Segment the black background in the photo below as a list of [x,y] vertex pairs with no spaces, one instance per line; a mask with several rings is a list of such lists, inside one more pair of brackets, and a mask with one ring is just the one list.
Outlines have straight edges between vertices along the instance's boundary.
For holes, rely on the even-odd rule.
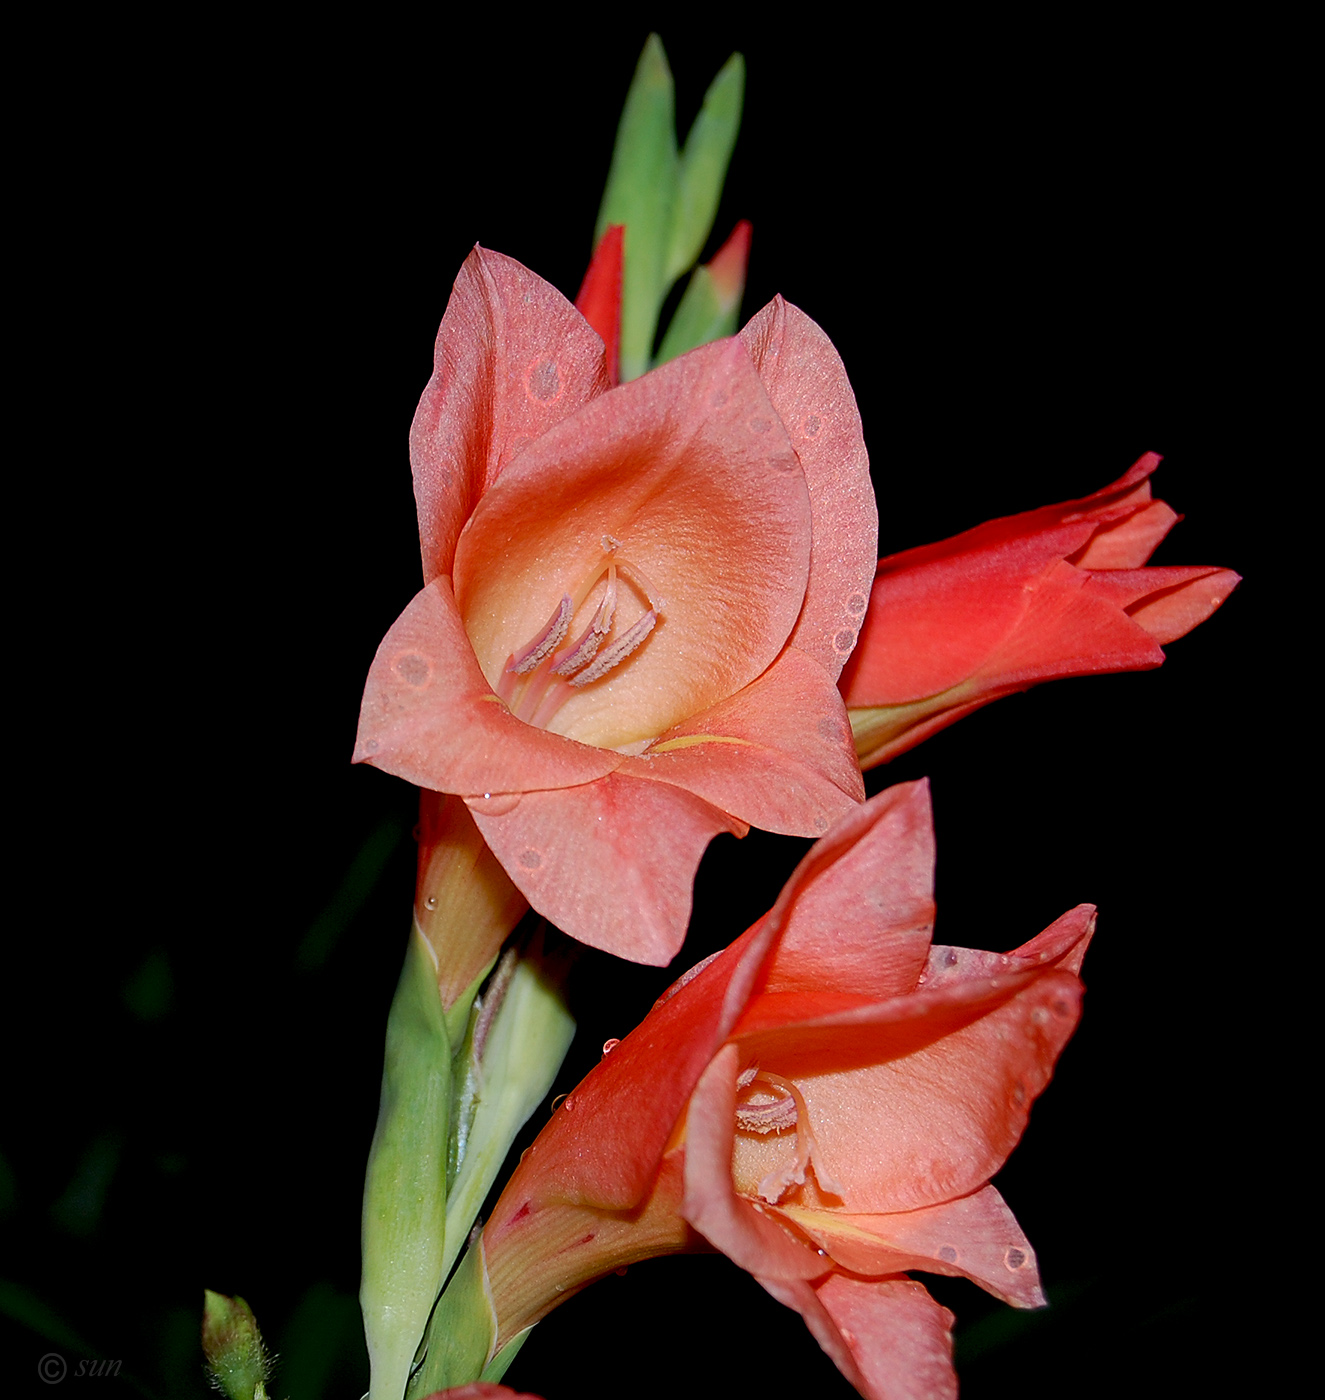
[[[498,11],[462,23],[282,23],[217,12],[174,32],[112,26],[35,52],[36,98],[21,127],[26,255],[16,280],[36,308],[25,347],[36,438],[18,492],[38,487],[17,531],[20,678],[14,690],[19,819],[0,1204],[0,1362],[15,1394],[31,1390],[42,1353],[123,1360],[100,1393],[203,1394],[196,1338],[202,1287],[246,1295],[284,1362],[274,1394],[352,1400],[367,1387],[356,1309],[359,1189],[376,1107],[382,1036],[413,894],[413,791],[349,760],[363,676],[381,636],[419,585],[406,434],[453,277],[475,240],[520,259],[573,297],[583,271],[621,102],[649,24],[542,26]],[[780,291],[825,327],[843,355],[861,407],[880,505],[882,554],[1107,484],[1149,448],[1165,454],[1156,492],[1187,515],[1154,562],[1229,565],[1248,581],[1158,672],[1057,683],[983,710],[868,779],[870,789],[929,774],[936,806],[940,940],[1006,950],[1084,899],[1101,907],[1084,1020],[999,1184],[1037,1248],[1053,1308],[1015,1315],[964,1283],[934,1286],[956,1313],[963,1396],[1166,1395],[1226,1379],[1257,1344],[1265,1209],[1274,1138],[1262,1086],[1281,1031],[1257,990],[1281,964],[1277,896],[1291,838],[1276,814],[1296,682],[1273,637],[1286,588],[1277,567],[1302,461],[1283,424],[1299,385],[1272,324],[1296,316],[1292,186],[1283,157],[1293,85],[1263,57],[1263,36],[1169,34],[1121,20],[1022,30],[1006,21],[854,30],[808,16],[784,29],[655,22],[673,59],[682,129],[733,47],[749,59],[746,118],[709,254],[741,216],[755,225],[746,315]],[[552,1400],[807,1385],[822,1396],[850,1393],[800,1324],[721,1257],[655,1260],[592,1287],[539,1327],[507,1378]],[[670,972],[586,960],[566,1088],[682,967],[728,942],[767,907],[807,843],[758,834],[716,840],[699,871],[692,936]]]

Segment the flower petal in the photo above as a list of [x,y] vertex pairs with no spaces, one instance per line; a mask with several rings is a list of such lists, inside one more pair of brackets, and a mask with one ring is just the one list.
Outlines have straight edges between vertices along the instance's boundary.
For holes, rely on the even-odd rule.
[[952,1362],[952,1313],[935,1302],[922,1285],[908,1278],[862,1281],[833,1273],[816,1286],[803,1282],[758,1281],[779,1301],[800,1312],[812,1334],[843,1375],[868,1400],[956,1400],[958,1389]]
[[423,393],[411,429],[410,444],[425,582],[450,572],[458,535],[480,497],[498,479],[507,462],[529,442],[609,388],[602,341],[577,310],[557,290],[515,260],[476,246],[458,274],[436,341],[433,373]]
[[518,1175],[531,1181],[527,1196],[531,1205],[574,1204],[612,1211],[632,1211],[650,1189],[668,1141],[702,1072],[721,1045],[751,991],[777,926],[766,919],[727,949],[695,969],[660,1000],[642,1025],[615,1045],[566,1100],[523,1160]]
[[789,1230],[777,1214],[770,1215],[736,1194],[732,1187],[731,1165],[735,1128],[736,1090],[741,1057],[736,1045],[727,1045],[716,1055],[701,1077],[690,1100],[686,1126],[685,1195],[682,1211],[687,1221],[717,1248],[739,1265],[762,1279],[808,1279],[822,1274],[827,1264],[823,1256],[800,1235]]
[[515,718],[494,694],[478,668],[457,612],[449,578],[440,577],[417,594],[380,645],[367,677],[353,761],[366,762],[427,789],[464,795],[513,792],[586,783],[615,769],[621,756],[576,743],[530,726]]
[[514,882],[536,910],[579,941],[634,961],[661,966],[669,962],[682,944],[690,913],[694,873],[708,841],[721,830],[744,836],[747,827],[689,793],[668,785],[614,772],[601,780],[555,790],[468,799],[479,830]]
[[1241,580],[1232,570],[1194,566],[1092,572],[1086,587],[1088,592],[1106,597],[1126,608],[1130,619],[1140,626],[1158,643],[1165,644],[1178,639],[1207,619],[1228,597]]
[[935,991],[958,982],[980,980],[1039,967],[1061,967],[1078,974],[1096,926],[1096,909],[1094,905],[1082,904],[1069,911],[1029,942],[1007,954],[1002,954],[936,944],[931,948],[923,980],[926,991]]
[[858,1215],[788,1206],[778,1210],[822,1248],[847,1272],[863,1275],[897,1274],[915,1269],[971,1279],[992,1294],[1016,1307],[1035,1308],[1046,1306],[1033,1249],[998,1190],[988,1185],[970,1195],[920,1210],[886,1214]]
[[765,974],[761,991],[737,1025],[735,1034],[812,1018],[826,1011],[834,999],[849,998],[851,1003],[876,1002],[912,992],[925,965],[933,925],[934,842],[928,783],[923,781],[890,787],[846,818],[833,833],[840,851],[826,877],[808,881],[794,902]]
[[1133,514],[1099,528],[1081,551],[1070,560],[1079,567],[1104,570],[1140,568],[1180,518],[1164,501],[1151,501],[1138,507]]
[[[1055,1060],[1078,1021],[1081,984],[1071,973],[1052,968],[969,981],[806,1023],[739,1036],[744,1062],[795,1081],[805,1100],[817,1144],[816,1164],[844,1187],[843,1208],[855,1214],[911,1210],[971,1193],[990,1180],[1021,1136],[1034,1098],[1047,1086]],[[742,1190],[758,1179],[763,1168],[753,1147],[744,1155],[739,1140],[732,1170]]]
[[[601,680],[576,691],[551,723],[559,733],[607,748],[650,739],[742,689],[766,670],[780,653],[801,608],[810,565],[811,509],[804,473],[741,342],[731,340],[702,347],[596,400],[528,447],[476,506],[456,553],[456,597],[482,671],[495,684],[511,653],[538,634],[564,594],[574,595],[604,556],[606,536],[618,542],[621,561],[638,567],[660,601],[661,619],[645,645]],[[637,613],[650,605],[636,597]]]
[[620,771],[685,788],[718,808],[761,830],[816,837],[865,796],[851,741],[850,726],[836,684],[820,665],[790,647],[762,676],[730,698],[670,729],[644,755],[625,761]]
[[800,310],[777,297],[748,322],[741,335],[802,464],[810,493],[814,522],[814,551],[804,605],[790,643],[816,660],[836,679],[852,649],[866,610],[877,554],[877,511],[859,413],[841,358],[821,328]]

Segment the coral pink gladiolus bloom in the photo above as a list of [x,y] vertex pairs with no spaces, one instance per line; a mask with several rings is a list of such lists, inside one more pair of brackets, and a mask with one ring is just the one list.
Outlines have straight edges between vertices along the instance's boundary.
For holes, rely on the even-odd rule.
[[875,507],[855,400],[836,350],[813,322],[778,298],[737,337],[704,346],[630,383],[610,389],[601,338],[555,289],[513,260],[476,248],[459,275],[437,339],[434,371],[413,423],[411,449],[426,584],[381,643],[367,679],[355,756],[431,790],[462,796],[493,853],[534,908],[579,940],[642,962],[667,963],[683,941],[695,868],[708,841],[721,830],[743,835],[749,826],[816,836],[864,796],[837,678],[864,614],[877,550]]
[[1090,905],[1071,911],[1029,943],[1007,956],[931,945],[934,846],[926,783],[894,787],[845,817],[805,858],[771,912],[734,944],[681,978],[633,1033],[615,1045],[555,1114],[509,1182],[482,1237],[499,1334],[494,1349],[592,1279],[635,1259],[712,1244],[748,1270],[777,1298],[797,1310],[845,1376],[868,1398],[955,1396],[949,1315],[908,1271],[965,1276],[1016,1307],[1044,1304],[1033,1251],[990,1179],[1013,1149],[1078,1017],[1081,987],[1077,974],[1095,920]]
[[1141,567],[1179,518],[1168,505],[1152,499],[1148,480],[1161,458],[1148,452],[1120,480],[1090,496],[986,523],[947,540],[880,560],[862,640],[841,679],[863,768],[885,762],[981,706],[1045,680],[1088,674],[1154,668],[1165,659],[1161,646],[1184,635],[1211,615],[1240,581],[1230,570],[1210,567]]

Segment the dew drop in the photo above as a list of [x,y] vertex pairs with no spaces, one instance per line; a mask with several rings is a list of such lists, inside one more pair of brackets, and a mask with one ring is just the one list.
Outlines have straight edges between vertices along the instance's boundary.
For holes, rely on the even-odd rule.
[[425,907],[430,910],[436,909],[438,901],[435,895],[429,895],[425,900]]
[[519,804],[522,794],[518,793],[484,793],[482,797],[468,798],[468,804],[472,810],[479,815],[492,816],[500,816],[510,812]]
[[527,849],[519,855],[519,862],[522,867],[526,869],[536,869],[541,866],[541,855],[537,850],[531,849]]
[[945,960],[946,965],[950,967],[955,966],[959,960],[958,951],[954,948],[949,948],[946,955]]
[[856,632],[849,628],[842,628],[833,637],[833,648],[840,653],[846,653],[850,651],[856,642]]
[[850,596],[847,601],[846,606],[847,611],[857,617],[864,613],[867,607],[867,599],[863,594],[855,593]]
[[620,1038],[610,1038],[602,1045],[602,1053],[604,1056],[611,1052],[620,1042]]
[[573,1097],[567,1096],[562,1105],[562,1108],[567,1112],[571,1111],[575,1105]]
[[951,1263],[955,1263],[958,1257],[958,1252],[952,1245],[944,1245],[938,1252],[938,1258],[944,1262]]
[[1005,1261],[1008,1268],[1014,1270],[1022,1268],[1027,1262],[1026,1252],[1015,1246],[1008,1249],[1005,1256]]
[[810,414],[804,421],[803,430],[806,437],[812,438],[818,435],[822,425],[821,420],[818,415]]

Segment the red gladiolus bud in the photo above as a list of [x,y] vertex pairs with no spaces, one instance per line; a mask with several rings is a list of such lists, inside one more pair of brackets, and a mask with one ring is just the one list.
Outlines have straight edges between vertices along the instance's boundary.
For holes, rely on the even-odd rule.
[[1240,581],[1237,573],[1214,567],[1141,568],[1179,517],[1163,501],[1152,500],[1148,478],[1161,459],[1149,452],[1115,483],[1087,497],[989,522],[949,539],[880,560],[859,645],[841,677],[862,768],[887,761],[984,704],[1054,678],[1157,667],[1165,659],[1161,646],[1180,637],[1211,615]]

